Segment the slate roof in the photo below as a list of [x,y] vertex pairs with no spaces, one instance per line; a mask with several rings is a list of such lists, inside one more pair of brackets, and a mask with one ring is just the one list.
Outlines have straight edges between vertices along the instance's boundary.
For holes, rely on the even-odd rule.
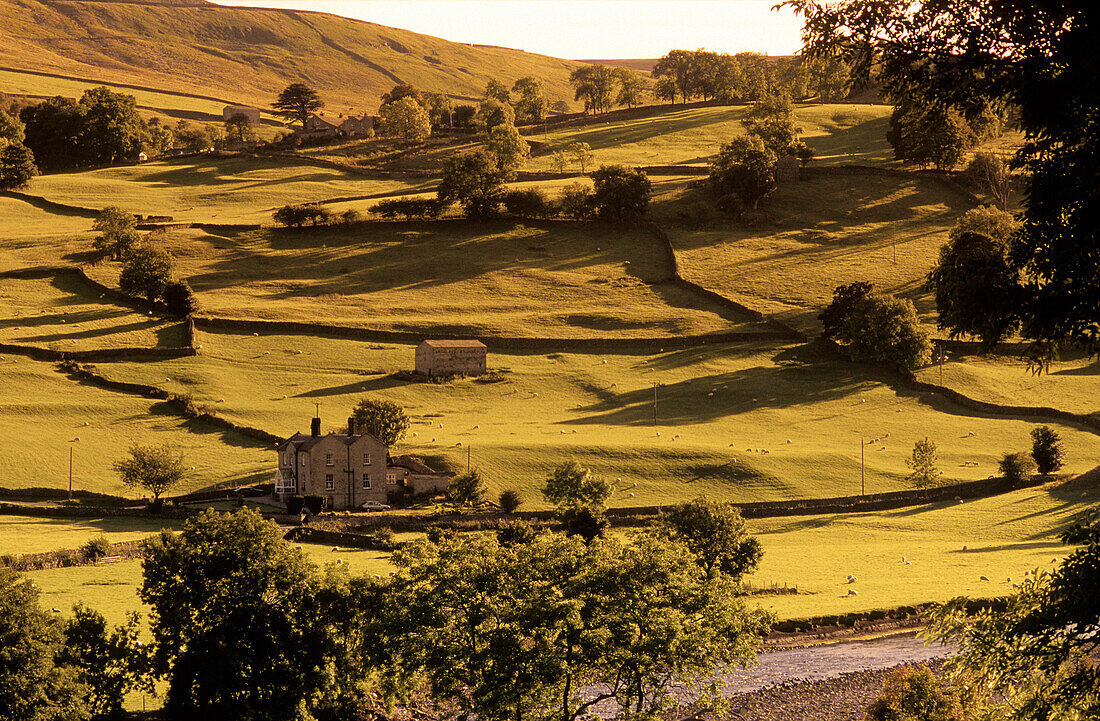
[[423,341],[422,345],[426,345],[430,347],[441,348],[456,348],[460,347],[473,348],[486,348],[485,344],[476,340],[436,340],[431,339]]

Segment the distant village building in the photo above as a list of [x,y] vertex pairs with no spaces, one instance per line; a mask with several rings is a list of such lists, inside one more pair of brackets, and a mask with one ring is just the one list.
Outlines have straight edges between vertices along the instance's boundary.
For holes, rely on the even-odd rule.
[[257,124],[260,120],[260,109],[252,107],[233,105],[228,105],[223,108],[222,113],[223,121],[228,121],[234,116],[244,114],[252,124]]
[[411,495],[434,494],[446,488],[454,474],[436,472],[414,456],[400,456],[391,459],[386,446],[372,434],[354,432],[354,420],[349,418],[349,433],[330,433],[321,435],[321,418],[313,418],[309,435],[297,432],[276,447],[278,458],[275,486],[275,500],[284,501],[295,495],[315,495],[324,497],[326,508],[334,510],[358,509],[365,501],[389,503]]
[[148,161],[149,157],[146,152],[142,151],[137,155],[138,162],[144,162]]
[[376,125],[374,117],[367,114],[360,117],[350,116],[344,119],[338,127],[339,132],[346,137],[364,137],[372,135],[374,133]]
[[776,164],[776,179],[777,183],[797,182],[801,180],[801,164],[797,157],[790,154],[780,156]]
[[415,371],[430,378],[451,375],[464,375],[479,376],[486,373],[487,347],[478,340],[424,340],[415,351]]
[[313,138],[320,138],[335,137],[339,130],[338,125],[316,114],[312,114],[307,118],[304,128],[299,134],[304,137]]

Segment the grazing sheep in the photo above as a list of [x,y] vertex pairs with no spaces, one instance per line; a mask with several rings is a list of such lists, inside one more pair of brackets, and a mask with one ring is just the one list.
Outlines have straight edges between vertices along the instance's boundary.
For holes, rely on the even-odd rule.
[[337,564],[341,564],[343,563],[343,559],[337,559],[336,562]]
[[659,437],[661,435],[659,431],[658,432],[657,430],[656,435]]
[[707,397],[712,397],[715,395],[714,392],[708,392]]
[[560,432],[562,434],[566,434],[566,430],[565,429],[561,429]]
[[480,426],[479,425],[475,425],[474,428],[476,430],[480,428]]
[[866,403],[866,399],[860,399],[860,403]]
[[1005,582],[1012,583],[1013,580],[1012,577],[1008,577]]
[[630,498],[634,498],[635,496],[635,494],[634,493],[630,493],[629,496]]
[[854,576],[850,576],[847,581],[848,584],[852,584],[857,582],[858,578]]
[[968,547],[965,545],[964,545],[961,550],[965,552],[966,551],[968,550]]
[[787,439],[786,443],[789,444],[793,444],[793,440],[789,439]]
[[903,563],[907,563],[908,562],[907,557],[903,556],[901,560],[902,560]]
[[1020,584],[1018,583],[1012,583],[1011,585],[1013,589],[1017,589],[1020,588]]
[[338,547],[334,547],[330,550],[332,550],[332,552],[339,552],[340,550],[340,548]]
[[252,335],[255,337],[258,337],[258,332],[254,332]]
[[849,589],[848,591],[848,595],[851,596],[857,596],[859,595],[857,590],[853,589]]
[[573,434],[577,434],[578,432],[578,430],[574,429],[572,431]]
[[89,424],[86,420],[83,424],[84,426],[88,426]]
[[52,612],[55,613],[61,613],[61,609],[54,607],[56,608],[52,608]]
[[297,355],[301,355],[303,352],[301,350],[297,350],[296,353]]
[[294,548],[296,548],[296,550],[303,550],[303,546],[302,545],[298,545]]
[[431,440],[431,442],[435,443],[436,439],[434,436]]
[[608,361],[605,359],[603,360],[602,361],[603,364],[607,364]]
[[913,564],[909,561],[907,561],[906,560],[905,565],[910,566]]
[[418,437],[418,432],[414,432],[413,435],[413,437]]
[[987,576],[983,575],[981,575],[979,579],[981,581],[989,582],[990,580]]

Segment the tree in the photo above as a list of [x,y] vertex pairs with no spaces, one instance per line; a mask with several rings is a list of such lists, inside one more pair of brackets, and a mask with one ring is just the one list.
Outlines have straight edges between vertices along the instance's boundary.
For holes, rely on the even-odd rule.
[[437,195],[441,203],[457,202],[461,204],[467,217],[474,219],[484,219],[495,215],[499,210],[504,184],[507,174],[500,169],[495,158],[487,152],[480,151],[452,156],[445,163],[441,181],[437,191]]
[[410,98],[422,106],[426,105],[424,94],[412,85],[407,83],[399,83],[386,93],[381,96],[380,106],[383,106],[395,103],[406,98]]
[[32,151],[39,167],[43,169],[58,169],[82,165],[84,158],[81,136],[83,124],[83,108],[74,99],[54,97],[36,105],[29,106],[21,110],[19,116],[25,127],[25,137],[23,144]]
[[777,161],[775,154],[766,148],[758,137],[738,137],[723,146],[710,167],[709,181],[712,189],[718,197],[720,206],[731,208],[742,206],[756,211],[760,201],[776,188],[775,166]]
[[1006,243],[986,235],[968,231],[956,234],[953,230],[951,240],[941,248],[936,266],[928,274],[928,284],[935,294],[938,328],[949,330],[952,339],[965,334],[977,336],[984,348],[989,349],[1018,331],[1020,324],[1017,305],[1005,304],[1003,299],[1020,296],[1017,272],[1009,266]]
[[0,140],[9,144],[22,144],[25,137],[25,125],[19,118],[14,117],[4,110],[0,110]]
[[162,296],[171,279],[174,269],[174,263],[170,254],[162,248],[149,244],[141,244],[129,250],[124,257],[124,264],[119,277],[119,287],[125,293],[137,296],[143,296],[150,302],[154,302]]
[[176,281],[167,284],[163,293],[163,300],[169,313],[175,316],[183,318],[189,316],[198,309],[197,299],[189,284],[183,281]]
[[1027,480],[1035,470],[1036,464],[1028,454],[1023,452],[1010,452],[1004,454],[998,465],[1003,478],[1007,481],[1014,484]]
[[554,210],[544,191],[539,188],[529,188],[522,190],[507,191],[502,197],[502,201],[508,213],[521,218],[543,218],[552,215]]
[[1020,228],[1020,223],[1013,214],[988,206],[982,206],[968,210],[960,216],[949,233],[949,240],[955,240],[967,233],[976,233],[987,237],[1006,247],[1013,236]]
[[641,105],[649,88],[648,83],[643,76],[626,68],[618,67],[613,70],[614,76],[619,88],[615,103],[620,106],[631,108]]
[[595,159],[590,146],[587,142],[575,141],[566,146],[565,151],[571,159],[579,165],[582,173],[585,173],[588,165]]
[[326,224],[331,220],[331,215],[328,210],[316,203],[307,203],[303,204],[290,204],[282,207],[275,211],[273,218],[276,223],[280,223],[289,228],[301,228],[308,222],[314,227]]
[[579,182],[574,182],[562,187],[558,197],[558,204],[564,216],[578,220],[584,220],[590,218],[594,212],[593,193],[589,186]]
[[505,489],[499,494],[498,503],[503,513],[509,514],[514,513],[522,505],[522,499],[518,491],[511,489]]
[[0,564],[0,638],[4,642],[0,648],[0,706],[7,718],[20,721],[84,721],[90,717],[83,700],[86,688],[78,682],[75,669],[58,662],[63,649],[63,636],[60,622],[43,612],[39,605],[39,592],[32,582]]
[[453,117],[454,107],[451,99],[441,93],[428,93],[425,97],[425,104],[433,130],[442,129],[450,129],[453,125]]
[[918,440],[915,444],[910,458],[905,461],[911,472],[905,479],[917,488],[927,488],[937,484],[942,473],[937,467],[937,449],[936,444],[926,437],[922,440]]
[[808,94],[817,96],[820,101],[826,103],[834,103],[842,101],[849,95],[852,85],[852,79],[849,66],[843,59],[835,55],[801,57],[801,63],[804,70]]
[[484,98],[495,100],[502,104],[507,105],[511,104],[511,96],[508,88],[500,81],[492,77],[488,82],[485,91]]
[[932,609],[932,621],[925,633],[927,642],[948,642],[959,648],[948,660],[947,672],[954,678],[962,678],[977,695],[974,706],[988,711],[989,717],[1018,721],[1038,719],[1086,719],[1100,716],[1100,666],[1089,659],[1100,647],[1100,623],[1097,612],[1097,600],[1100,596],[1100,507],[1094,506],[1080,513],[1060,536],[1063,543],[1077,546],[1053,571],[1038,571],[1012,594],[1001,611],[983,603],[975,613],[972,600],[960,596]]
[[276,114],[291,122],[297,121],[304,129],[310,114],[324,107],[324,103],[314,89],[302,83],[292,83],[283,90],[272,105]]
[[450,502],[464,506],[473,506],[479,504],[483,499],[486,491],[484,481],[476,468],[454,477],[448,485],[446,496]]
[[653,77],[658,79],[658,92],[660,97],[674,103],[677,92],[684,102],[697,94],[697,65],[691,52],[677,49],[671,51],[657,61],[652,70]]
[[158,501],[161,495],[177,487],[187,475],[182,453],[175,451],[170,444],[144,446],[134,443],[129,450],[129,457],[113,464],[114,469],[123,484],[129,488],[144,490],[152,494],[154,504]]
[[487,721],[576,721],[602,701],[614,701],[637,717],[651,717],[670,704],[673,684],[712,675],[718,666],[749,662],[769,619],[764,612],[746,609],[729,580],[708,581],[684,546],[645,536],[629,546],[611,538],[590,544],[553,534],[540,534],[526,542],[502,544],[492,535],[436,534],[434,538],[404,545],[392,557],[398,569],[387,606],[406,610],[401,624],[394,624],[396,652],[409,670],[423,674],[432,697],[454,708],[459,716],[476,716]]
[[[186,521],[178,534],[166,533],[147,543],[140,596],[151,608],[150,626],[155,642],[153,669],[157,676],[168,680],[164,709],[177,718],[231,719],[285,721],[316,717],[326,707],[339,707],[362,678],[360,665],[347,650],[362,640],[361,626],[374,612],[361,605],[353,588],[372,585],[364,578],[362,585],[335,571],[323,578],[302,553],[283,541],[280,527],[248,508],[229,515],[209,510]],[[333,714],[328,718],[348,718]]]
[[722,574],[734,581],[739,581],[743,575],[754,569],[758,564],[763,552],[758,540],[748,535],[745,525],[738,508],[729,503],[708,500],[704,496],[694,500],[663,509],[658,522],[660,535],[684,544],[695,557],[709,579]]
[[855,304],[838,339],[848,344],[848,353],[856,360],[876,363],[902,371],[910,371],[928,363],[931,358],[931,346],[927,335],[922,329],[913,302],[907,299],[872,294]]
[[431,120],[427,110],[419,103],[411,97],[407,96],[382,106],[379,111],[383,130],[385,134],[399,137],[407,141],[416,142],[421,142],[427,139],[431,134]]
[[120,260],[138,245],[139,237],[135,229],[137,221],[134,215],[115,206],[107,206],[98,213],[93,224],[93,229],[101,233],[93,241],[94,249],[116,260]]
[[126,694],[136,691],[154,692],[150,671],[150,656],[147,649],[139,640],[141,628],[140,615],[134,612],[127,614],[125,623],[110,629],[101,613],[78,604],[64,628],[65,646],[59,657],[65,664],[77,670],[77,678],[87,689],[84,699],[88,710],[97,717],[116,717],[123,713]]
[[105,86],[86,90],[79,101],[82,118],[79,140],[82,160],[88,164],[113,164],[126,159],[136,159],[147,137],[146,126],[137,111],[134,95],[114,92]]
[[[172,129],[162,123],[158,117],[153,117],[148,122],[148,135],[146,143],[147,149],[154,155],[161,155],[173,147],[175,143],[175,135]],[[254,132],[251,137],[254,139]]]
[[580,66],[571,72],[569,80],[574,89],[574,100],[583,100],[585,113],[591,112],[597,115],[610,107],[611,97],[614,87],[615,76],[610,68],[601,64]]
[[175,141],[178,147],[190,152],[200,152],[215,146],[217,142],[217,138],[212,126],[208,125],[193,127],[185,120],[180,120],[177,124],[175,132]]
[[794,110],[789,96],[784,93],[774,93],[753,104],[741,122],[749,135],[759,138],[765,147],[778,158],[793,152],[796,139],[802,131],[795,123]]
[[592,474],[590,470],[582,467],[575,461],[561,463],[546,481],[542,491],[544,498],[557,507],[560,511],[572,508],[590,508],[602,511],[612,494],[612,487],[605,478]]
[[515,125],[515,113],[512,107],[493,98],[487,98],[481,102],[477,113],[476,122],[479,129],[487,135],[496,127],[502,125]]
[[925,665],[903,665],[897,667],[885,681],[882,694],[868,709],[865,718],[869,721],[972,721],[973,701],[966,688],[953,684],[944,685]]
[[1038,472],[1044,475],[1049,475],[1061,469],[1064,464],[1064,451],[1060,437],[1057,432],[1048,426],[1041,426],[1031,430],[1032,444],[1032,458],[1036,465]]
[[461,104],[455,107],[452,115],[453,123],[456,128],[469,129],[473,128],[475,124],[475,119],[479,109],[473,105]]
[[833,300],[818,317],[823,326],[822,337],[827,338],[835,338],[842,334],[849,318],[858,304],[869,296],[873,290],[873,284],[860,281],[836,287],[833,293]]
[[954,110],[937,106],[926,106],[908,102],[897,107],[891,118],[887,139],[893,147],[896,159],[917,164],[924,168],[930,165],[941,171],[953,169],[963,158],[966,150],[974,144],[975,137],[961,114]]
[[964,172],[964,176],[993,198],[997,208],[1003,211],[1007,211],[1009,201],[1014,194],[1016,181],[1006,160],[999,156],[988,152],[976,152]]
[[404,409],[393,401],[364,398],[356,405],[352,415],[356,428],[349,429],[349,433],[356,431],[370,433],[388,447],[392,447],[404,438],[410,426],[408,417]]
[[255,134],[250,117],[246,114],[242,112],[231,115],[225,122],[225,129],[227,137],[231,140],[239,142],[243,142],[250,141],[255,139]]
[[541,80],[533,76],[526,76],[517,80],[512,87],[512,92],[517,94],[518,98],[515,106],[516,120],[517,124],[535,124],[543,122],[546,117],[548,105],[544,92],[544,86]]
[[500,170],[510,176],[514,171],[523,166],[530,156],[530,145],[513,125],[497,125],[489,131],[487,142],[487,149],[493,155]]
[[645,172],[639,168],[630,169],[620,165],[605,166],[593,172],[592,177],[594,188],[592,199],[597,216],[604,220],[621,223],[639,221],[645,214],[652,191],[652,185]]
[[20,144],[7,144],[0,148],[0,190],[11,190],[25,188],[31,179],[38,174],[38,169],[34,161],[34,156],[31,150]]
[[1094,221],[1100,206],[1100,141],[1092,131],[1100,90],[1095,84],[1097,19],[1090,4],[1054,3],[1037,12],[1034,4],[1019,0],[991,3],[968,0],[952,3],[924,2],[890,5],[859,0],[831,3],[797,0],[789,4],[805,15],[804,41],[810,53],[836,52],[851,62],[855,79],[864,83],[873,72],[884,91],[894,97],[922,97],[929,103],[954,109],[970,119],[983,115],[987,108],[1017,107],[1018,124],[1026,139],[1012,163],[1024,177],[1022,228],[1013,244],[1011,260],[1023,279],[1022,333],[1033,342],[1033,357],[1047,360],[1061,341],[1071,341],[1088,349],[1100,346],[1100,286],[1094,282],[1100,275],[1100,231]]

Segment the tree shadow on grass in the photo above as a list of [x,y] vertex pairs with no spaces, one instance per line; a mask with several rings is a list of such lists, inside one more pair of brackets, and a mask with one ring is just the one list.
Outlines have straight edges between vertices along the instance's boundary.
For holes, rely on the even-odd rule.
[[407,385],[409,381],[400,380],[391,375],[386,375],[381,377],[356,381],[338,386],[310,390],[295,395],[296,398],[312,398],[345,395],[368,392],[374,392]]

